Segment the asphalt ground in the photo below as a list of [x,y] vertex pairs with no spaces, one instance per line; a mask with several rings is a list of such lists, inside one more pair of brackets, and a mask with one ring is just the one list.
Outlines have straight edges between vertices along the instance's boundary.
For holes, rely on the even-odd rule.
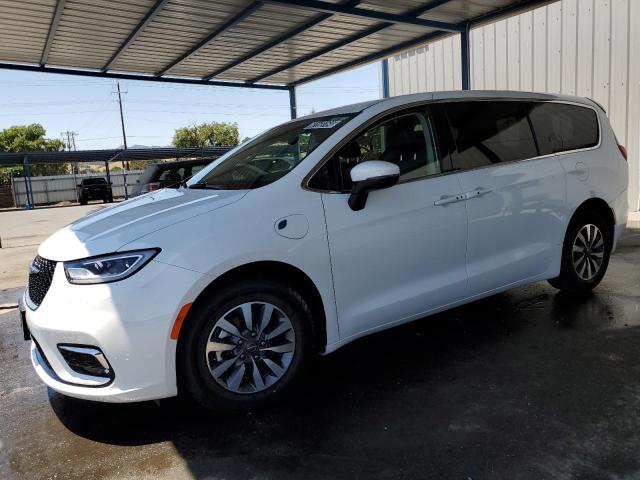
[[[580,296],[560,294],[544,282],[520,288],[354,342],[335,353],[318,360],[299,391],[286,400],[264,410],[228,415],[206,412],[185,401],[173,400],[122,405],[102,404],[70,399],[47,389],[36,377],[29,360],[29,345],[21,339],[17,310],[0,310],[0,479],[98,478],[117,479],[316,479],[333,478],[374,479],[640,479],[640,231],[634,231],[622,241],[602,284],[592,294]],[[4,291],[5,299],[17,295],[18,289]]]

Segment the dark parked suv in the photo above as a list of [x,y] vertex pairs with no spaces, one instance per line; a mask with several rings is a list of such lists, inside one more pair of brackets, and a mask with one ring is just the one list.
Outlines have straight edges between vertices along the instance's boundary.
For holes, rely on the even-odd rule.
[[86,178],[82,179],[81,183],[77,185],[78,191],[78,197],[81,204],[86,205],[89,200],[102,200],[109,203],[113,202],[112,184],[107,182],[104,178],[94,178]]
[[180,161],[152,164],[147,166],[134,188],[131,196],[136,196],[148,193],[163,188],[177,188],[182,181],[192,176],[218,157],[209,157],[193,160]]

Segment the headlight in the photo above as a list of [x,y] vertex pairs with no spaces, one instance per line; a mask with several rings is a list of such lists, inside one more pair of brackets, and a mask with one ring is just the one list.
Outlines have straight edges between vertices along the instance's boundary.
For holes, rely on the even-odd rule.
[[150,249],[146,250],[132,251],[106,255],[68,262],[64,262],[64,268],[66,276],[69,282],[73,284],[91,284],[115,282],[126,278],[134,274],[150,261],[161,250],[157,249]]

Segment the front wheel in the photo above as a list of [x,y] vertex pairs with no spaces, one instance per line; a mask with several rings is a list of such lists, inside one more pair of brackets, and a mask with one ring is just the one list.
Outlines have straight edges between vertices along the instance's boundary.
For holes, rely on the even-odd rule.
[[585,211],[578,214],[570,223],[563,246],[561,271],[559,276],[549,281],[552,286],[561,290],[572,292],[583,292],[592,290],[600,283],[606,273],[612,248],[612,242],[610,226],[603,216],[597,212]]
[[291,388],[304,372],[312,354],[311,313],[305,300],[294,290],[289,287],[269,281],[255,281],[237,284],[224,289],[212,298],[197,306],[180,335],[178,351],[178,366],[180,385],[198,402],[207,408],[219,410],[250,409],[278,397]]

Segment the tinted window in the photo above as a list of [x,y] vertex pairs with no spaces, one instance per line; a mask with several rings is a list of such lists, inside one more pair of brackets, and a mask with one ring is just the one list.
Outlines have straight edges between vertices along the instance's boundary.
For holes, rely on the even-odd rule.
[[191,173],[191,175],[194,175],[208,165],[204,164],[202,165],[198,165],[192,166]]
[[474,102],[456,102],[443,105],[449,121],[455,148],[452,154],[453,169],[469,169],[503,162],[521,160],[538,156],[537,149],[527,115],[527,105],[520,102],[506,101],[478,101]]
[[171,183],[174,182],[180,182],[184,178],[185,166],[180,168],[175,168],[164,170],[161,174],[158,180],[161,182]]
[[530,116],[537,139],[541,154],[543,155],[578,149],[593,147],[599,143],[599,130],[596,112],[589,108],[572,105],[556,103],[537,103],[533,105]]
[[87,179],[83,179],[82,182],[83,185],[102,185],[106,184],[106,180],[103,178],[91,178]]
[[440,173],[440,166],[427,116],[421,112],[416,112],[397,116],[391,119],[386,120],[370,128],[348,143],[328,162],[322,168],[310,182],[310,187],[331,190],[349,190],[352,186],[350,171],[357,164],[371,160],[381,160],[397,164],[400,169],[400,182],[413,180]]

